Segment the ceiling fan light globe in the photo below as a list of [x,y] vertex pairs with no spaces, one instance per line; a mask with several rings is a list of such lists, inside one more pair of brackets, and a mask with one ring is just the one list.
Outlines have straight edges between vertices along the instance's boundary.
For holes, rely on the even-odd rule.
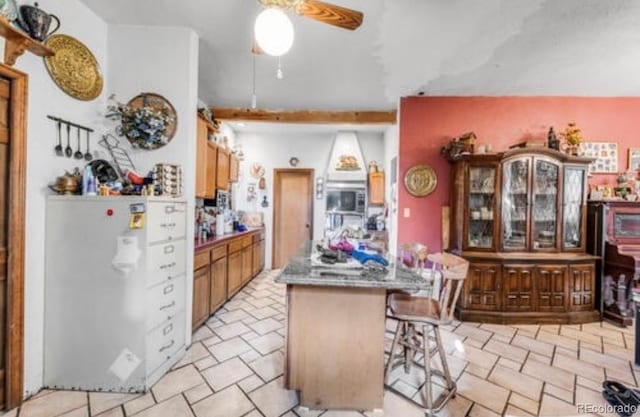
[[281,10],[277,8],[267,8],[258,15],[255,22],[254,29],[255,39],[259,47],[266,53],[273,56],[281,56],[288,52],[293,44],[294,34],[293,26],[288,16]]

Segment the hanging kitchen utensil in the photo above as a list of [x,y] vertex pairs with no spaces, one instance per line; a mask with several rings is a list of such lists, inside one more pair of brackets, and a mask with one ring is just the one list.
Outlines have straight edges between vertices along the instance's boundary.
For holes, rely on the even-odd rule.
[[54,149],[57,156],[63,156],[64,154],[62,143],[61,122],[57,120],[57,139],[58,143],[55,147]]
[[81,138],[80,129],[78,126],[77,131],[77,149],[75,153],[74,154],[74,158],[77,159],[81,159],[83,158],[83,154],[81,150]]
[[119,143],[118,139],[107,132],[98,143],[108,150],[113,160],[115,166],[122,180],[125,180],[125,171],[130,170],[135,172],[135,167],[127,152],[123,149],[119,147]]
[[90,134],[89,130],[86,130],[86,139],[87,147],[86,151],[84,155],[84,159],[88,161],[91,161],[93,158],[92,154],[90,152]]
[[65,154],[67,157],[71,157],[73,153],[73,151],[70,145],[70,134],[71,126],[68,122],[66,125],[67,137],[67,145],[65,149]]

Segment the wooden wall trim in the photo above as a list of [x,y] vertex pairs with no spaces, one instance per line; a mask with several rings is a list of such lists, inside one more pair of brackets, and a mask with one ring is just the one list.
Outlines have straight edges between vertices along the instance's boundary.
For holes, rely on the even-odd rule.
[[329,111],[307,110],[277,111],[262,109],[232,108],[222,107],[210,107],[215,119],[223,121],[251,121],[285,123],[343,124],[396,124],[397,118],[397,110],[381,111]]
[[7,409],[14,408],[21,404],[23,398],[24,372],[24,283],[26,175],[27,103],[28,75],[0,63],[0,75],[11,79],[11,96],[10,127],[11,145],[9,194],[10,192],[8,230],[9,244],[10,248],[7,275],[7,302],[6,401]]

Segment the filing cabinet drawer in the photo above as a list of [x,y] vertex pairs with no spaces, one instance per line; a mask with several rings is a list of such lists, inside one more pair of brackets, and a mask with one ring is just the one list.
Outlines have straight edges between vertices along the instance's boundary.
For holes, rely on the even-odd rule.
[[213,262],[227,255],[227,246],[228,245],[224,244],[219,246],[214,247],[211,251],[211,262]]
[[229,242],[228,248],[228,252],[231,253],[235,252],[241,249],[243,245],[243,242],[241,238],[237,238]]
[[174,354],[178,350],[184,345],[185,331],[184,326],[185,314],[182,312],[173,318],[159,326],[147,334],[146,339],[146,347],[147,373],[151,373]]
[[245,236],[241,238],[242,240],[242,246],[243,248],[251,246],[252,242],[252,238],[249,234],[249,236]]
[[196,252],[194,256],[194,268],[192,269],[196,270],[204,266],[206,266],[210,264],[210,252],[209,250],[205,250],[200,252]]
[[148,242],[151,243],[162,241],[180,239],[185,237],[186,231],[186,204],[178,202],[152,202],[148,203],[148,222],[149,226],[148,235]]
[[159,284],[147,290],[148,307],[147,316],[147,330],[151,330],[163,322],[175,316],[180,311],[184,310],[185,300],[185,278],[184,276]]
[[148,287],[156,284],[179,276],[184,274],[186,270],[185,257],[185,241],[181,240],[152,246],[147,249],[148,257],[148,272],[147,285]]

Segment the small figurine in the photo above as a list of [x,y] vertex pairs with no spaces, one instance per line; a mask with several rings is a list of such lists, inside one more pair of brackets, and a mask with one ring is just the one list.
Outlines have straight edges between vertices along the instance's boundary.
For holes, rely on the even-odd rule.
[[553,127],[550,127],[548,134],[548,140],[547,145],[549,149],[560,150],[560,142],[555,133]]
[[269,204],[267,200],[267,196],[263,196],[263,201],[261,202],[261,206],[266,208],[267,206],[268,208]]

